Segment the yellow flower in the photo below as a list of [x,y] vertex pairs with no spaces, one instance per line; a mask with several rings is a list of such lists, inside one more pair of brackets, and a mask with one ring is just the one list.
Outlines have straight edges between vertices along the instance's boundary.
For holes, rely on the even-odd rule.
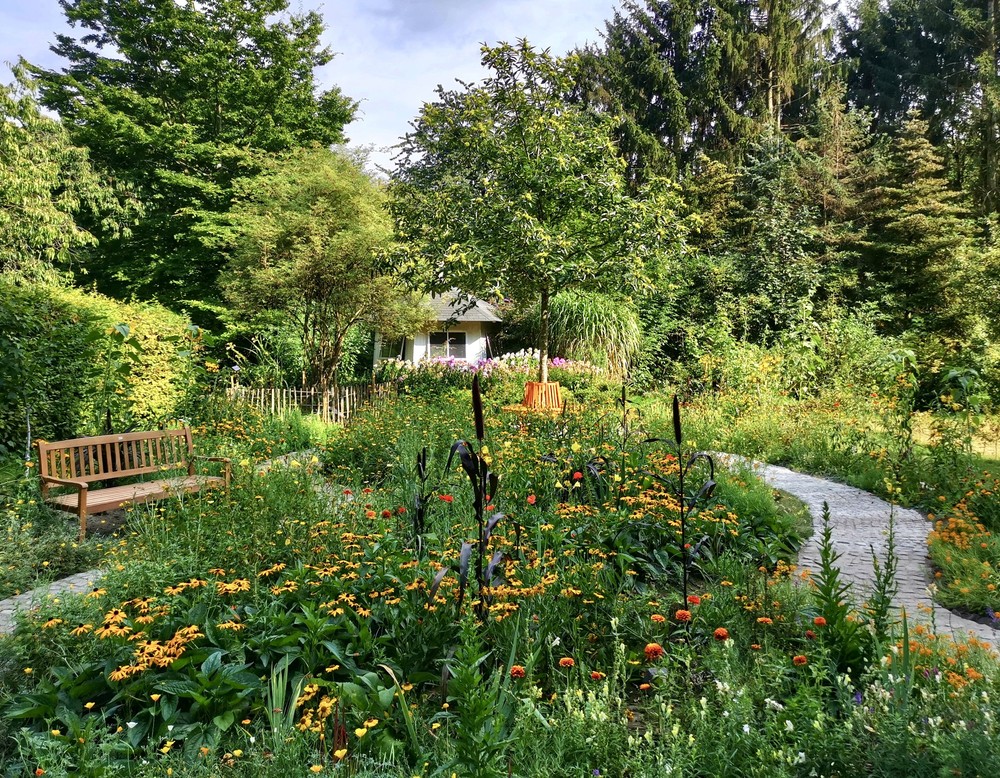
[[318,764],[315,764],[310,767],[311,772],[315,773],[319,773],[323,770],[323,766]]
[[335,751],[333,755],[337,760],[342,760],[347,754],[347,748],[342,748]]
[[170,751],[175,742],[174,740],[167,740],[164,746],[159,749],[161,752],[165,754]]
[[150,697],[152,701],[156,702],[161,698],[161,694],[157,693],[153,694],[151,694]]
[[89,711],[94,707],[96,703],[94,702],[89,702],[85,703],[84,708]]
[[363,727],[359,728],[357,728],[354,732],[357,737],[361,738],[366,734],[368,730]]
[[25,667],[23,671],[25,675],[31,675],[33,672],[33,668],[29,667]]
[[233,753],[233,756],[238,758],[242,757],[243,753],[241,749],[234,749],[232,753]]
[[365,721],[364,724],[365,728],[370,729],[376,726],[380,720],[372,718]]

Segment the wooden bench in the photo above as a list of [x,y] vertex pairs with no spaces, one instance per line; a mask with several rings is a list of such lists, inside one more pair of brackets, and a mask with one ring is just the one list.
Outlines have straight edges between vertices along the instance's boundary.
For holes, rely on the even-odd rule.
[[[229,488],[232,464],[228,458],[194,456],[191,429],[186,426],[180,429],[128,433],[50,442],[38,441],[39,471],[43,499],[54,508],[77,514],[80,521],[80,540],[85,539],[87,515],[110,511],[128,503],[141,503],[215,487]],[[158,478],[121,485],[93,489],[89,486],[96,482],[186,469],[187,475]],[[222,477],[196,474],[193,462],[200,460],[225,463]],[[49,491],[52,485],[72,487],[74,492],[50,496]]]

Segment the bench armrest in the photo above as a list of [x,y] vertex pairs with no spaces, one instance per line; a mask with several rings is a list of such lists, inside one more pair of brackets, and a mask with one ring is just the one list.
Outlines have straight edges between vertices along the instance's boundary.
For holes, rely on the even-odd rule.
[[57,478],[43,475],[39,477],[44,483],[48,483],[65,486],[71,486],[76,488],[79,490],[85,490],[89,488],[89,484],[85,481],[81,481]]
[[195,455],[193,459],[198,460],[212,462],[219,462],[224,464],[224,479],[226,487],[229,487],[231,479],[231,459],[227,457],[216,457],[200,455]]
[[41,487],[41,495],[43,500],[48,499],[49,485],[69,486],[77,489],[79,495],[83,495],[89,488],[88,482],[57,478],[45,475],[40,475]]

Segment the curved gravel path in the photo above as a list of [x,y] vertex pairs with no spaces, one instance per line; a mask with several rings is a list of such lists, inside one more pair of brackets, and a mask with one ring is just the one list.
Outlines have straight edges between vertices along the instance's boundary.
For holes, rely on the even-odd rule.
[[[928,589],[931,582],[926,546],[928,522],[918,511],[893,506],[866,491],[825,479],[795,472],[783,467],[749,461],[733,455],[715,454],[719,460],[731,464],[746,464],[772,487],[789,493],[806,503],[813,520],[814,532],[799,552],[799,566],[818,571],[823,507],[825,501],[829,506],[834,548],[841,556],[838,562],[844,580],[853,584],[855,597],[861,600],[870,590],[873,579],[872,548],[880,560],[884,559],[890,515],[895,517],[895,541],[898,560],[896,575],[898,590],[896,605],[905,609],[910,620],[927,622],[933,617],[937,633],[948,633],[960,639],[970,633],[1000,649],[1000,631],[954,614],[944,608],[934,608]],[[100,570],[90,570],[0,602],[0,634],[12,631],[15,625],[15,611],[37,606],[47,596],[55,597],[67,592],[86,592],[93,588],[100,575]]]
[[[813,570],[819,570],[823,507],[825,501],[829,506],[833,547],[841,556],[837,563],[844,580],[853,584],[855,598],[861,600],[869,593],[873,579],[872,548],[880,561],[884,560],[890,516],[894,516],[897,562],[896,579],[898,589],[895,606],[904,608],[909,621],[929,622],[933,618],[936,633],[962,638],[970,633],[1000,649],[1000,631],[957,615],[946,609],[934,607],[928,588],[932,582],[926,542],[929,528],[928,520],[915,510],[893,506],[872,494],[844,484],[792,471],[783,467],[752,461],[750,468],[772,487],[789,493],[806,503],[812,517],[814,532],[799,551],[799,566]],[[747,462],[738,457],[718,455],[724,461]]]

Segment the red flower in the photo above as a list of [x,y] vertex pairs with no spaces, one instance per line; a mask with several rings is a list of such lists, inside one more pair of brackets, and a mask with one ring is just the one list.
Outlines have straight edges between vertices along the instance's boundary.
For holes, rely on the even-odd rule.
[[573,473],[572,478],[575,481],[579,481],[583,479],[583,475],[581,471],[577,471]]
[[534,494],[527,496],[527,503],[530,505],[535,505],[537,500],[537,498]]
[[526,672],[524,667],[520,665],[512,665],[510,672],[511,677],[515,679],[522,679],[526,676]]
[[808,660],[805,655],[795,655],[792,660],[795,666],[804,666],[807,664]]
[[750,647],[751,650],[757,651],[761,650],[761,645],[759,644],[751,644]]
[[725,641],[729,639],[729,634],[727,629],[723,627],[719,627],[714,631],[713,636],[715,640],[721,642]]
[[590,675],[590,679],[597,681],[602,680],[607,676],[602,672],[596,671],[592,671]]
[[439,500],[443,501],[447,503],[452,503],[454,499],[452,495],[438,495]]
[[805,635],[807,639],[812,640],[816,639],[816,633],[811,630],[806,630]]
[[404,506],[401,506],[397,507],[396,512],[398,515],[402,515],[406,513],[406,509]]
[[571,668],[575,666],[575,660],[570,657],[564,657],[559,660],[559,666],[563,668]]
[[383,518],[389,518],[392,516],[392,512],[388,509],[384,509],[381,514]]
[[663,656],[665,652],[662,646],[657,643],[650,643],[646,645],[644,650],[646,661],[651,662],[655,661]]
[[344,489],[342,493],[346,496],[350,496],[354,494],[353,493],[352,490],[348,489]]
[[692,618],[692,614],[689,610],[681,609],[676,611],[675,615],[675,619],[679,622],[684,622],[682,623],[690,622]]
[[825,618],[821,616],[816,616],[813,621],[814,625],[818,627],[823,627],[827,625],[827,622]]
[[687,596],[687,602],[689,605],[696,606],[701,604],[701,597],[697,595],[692,594]]

